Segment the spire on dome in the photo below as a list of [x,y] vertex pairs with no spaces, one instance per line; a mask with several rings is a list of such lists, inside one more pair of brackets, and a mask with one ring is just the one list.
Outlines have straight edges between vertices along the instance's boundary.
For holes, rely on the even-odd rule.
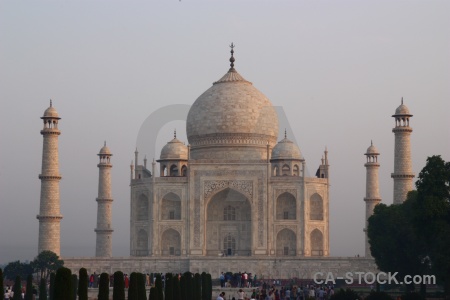
[[174,129],[174,139],[176,139],[176,129]]
[[231,50],[231,56],[229,60],[230,62],[230,67],[231,67],[229,71],[234,71],[234,65],[235,59],[233,55],[234,54],[234,50],[233,50],[235,46],[232,42],[230,46]]
[[104,142],[104,146],[106,146],[106,139]]
[[401,99],[401,103],[403,106],[403,96]]
[[284,136],[286,140],[287,137],[287,131],[285,127],[285,129]]
[[50,98],[50,107],[52,107],[52,100]]

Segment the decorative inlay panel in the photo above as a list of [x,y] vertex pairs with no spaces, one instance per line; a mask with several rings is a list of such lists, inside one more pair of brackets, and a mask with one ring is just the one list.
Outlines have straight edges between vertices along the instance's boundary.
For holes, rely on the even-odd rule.
[[208,180],[204,182],[204,199],[208,199],[211,196],[217,191],[227,188],[231,188],[241,192],[248,197],[251,202],[253,197],[253,182],[249,180]]

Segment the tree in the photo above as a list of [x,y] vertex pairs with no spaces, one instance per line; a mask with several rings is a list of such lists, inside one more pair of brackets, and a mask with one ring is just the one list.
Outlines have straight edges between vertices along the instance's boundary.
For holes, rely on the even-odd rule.
[[178,274],[174,274],[173,279],[173,300],[182,300],[181,297],[180,281],[179,278]]
[[33,298],[33,285],[32,283],[33,277],[30,273],[27,277],[26,291],[25,296],[25,300],[32,300]]
[[425,166],[419,174],[416,184],[418,195],[415,211],[414,220],[415,227],[418,233],[421,237],[426,248],[423,258],[424,262],[430,266],[431,271],[444,286],[446,294],[450,295],[450,253],[447,248],[450,244],[450,162],[446,162],[439,156],[432,156],[427,158],[427,162]]
[[346,289],[346,290],[341,289],[329,298],[331,299],[329,300],[358,300],[362,298],[358,295],[358,293],[350,289]]
[[164,299],[167,300],[173,300],[173,286],[172,277],[172,273],[166,273],[165,276],[165,288]]
[[16,276],[20,276],[22,278],[26,278],[28,275],[33,273],[33,269],[30,264],[26,263],[23,263],[18,260],[18,261],[11,262],[6,265],[3,271],[6,278],[10,280],[15,280]]
[[77,300],[78,281],[78,278],[76,274],[72,274],[72,298],[73,300]]
[[3,271],[1,267],[0,269],[0,284],[1,290],[3,293],[4,289],[4,280]]
[[88,274],[86,269],[84,268],[80,268],[79,272],[78,289],[77,293],[78,295],[78,299],[81,300],[88,300]]
[[63,267],[62,267],[57,270],[55,278],[54,291],[54,299],[57,300],[72,300],[73,295],[72,284],[72,279],[71,274],[72,276],[70,269]]
[[[409,192],[406,201],[401,204],[388,206],[381,204],[375,207],[373,216],[369,217],[368,234],[371,251],[379,269],[383,271],[399,272],[399,277],[406,275],[419,275],[434,274],[439,282],[443,283],[446,293],[450,295],[450,254],[448,247],[450,240],[450,163],[443,161],[440,156],[427,157],[427,163],[420,173],[416,185],[417,191]],[[421,294],[425,296],[425,285],[421,284]]]
[[141,273],[138,273],[138,299],[141,300],[147,300],[146,289],[146,278],[145,274]]
[[212,278],[210,273],[207,273],[206,276],[207,283],[206,285],[207,289],[206,294],[206,299],[210,300],[211,298],[212,300]]
[[202,299],[201,283],[201,279],[200,274],[196,273],[195,272],[194,279],[194,298],[192,299]]
[[48,279],[49,275],[51,272],[55,272],[64,265],[64,261],[59,259],[59,256],[54,253],[54,252],[47,250],[40,252],[39,254],[33,261],[31,264],[33,268],[35,271],[40,273],[40,278],[44,278]]
[[16,276],[15,282],[13,288],[13,294],[14,292],[13,300],[22,300],[21,294],[22,292],[21,282],[21,278],[20,276]]
[[47,300],[47,281],[43,278],[40,279],[39,290],[39,300]]
[[49,296],[49,300],[53,300],[55,299],[54,297],[55,283],[55,279],[56,275],[53,271],[51,274],[50,272],[50,279]]
[[138,275],[136,272],[132,272],[130,275],[130,281],[128,291],[128,300],[138,300]]
[[149,293],[149,300],[163,300],[159,298],[159,294],[157,288],[155,287],[151,287]]
[[99,283],[98,296],[98,300],[108,300],[109,298],[109,275],[106,273],[101,273]]
[[161,300],[165,299],[164,298],[163,292],[162,281],[161,274],[158,274],[156,275],[155,286],[158,292],[158,298]]
[[117,271],[114,273],[114,277],[113,294],[113,300],[125,300],[125,291],[124,280],[124,276],[123,272],[119,271]]

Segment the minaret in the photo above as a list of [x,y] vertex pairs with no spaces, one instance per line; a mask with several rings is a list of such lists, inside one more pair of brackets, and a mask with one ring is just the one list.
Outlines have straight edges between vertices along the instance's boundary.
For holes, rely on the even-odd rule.
[[111,239],[113,230],[111,227],[111,215],[112,210],[111,207],[113,201],[111,193],[111,172],[112,164],[110,163],[111,153],[105,142],[98,155],[99,157],[99,164],[97,165],[99,169],[99,175],[98,196],[96,200],[98,202],[97,221],[97,226],[95,230],[96,234],[96,257],[112,257],[112,239]]
[[413,190],[413,182],[414,174],[412,170],[410,140],[410,136],[413,130],[409,125],[409,120],[413,115],[410,114],[409,110],[403,103],[403,97],[400,105],[396,110],[394,115],[391,116],[395,118],[395,127],[392,131],[394,132],[395,138],[394,173],[390,174],[394,181],[394,187],[393,204],[400,204],[406,200],[407,194],[409,191]]
[[366,221],[364,230],[365,234],[365,257],[371,257],[371,254],[369,242],[367,234],[368,219],[373,213],[375,206],[381,202],[381,198],[379,192],[379,185],[378,172],[380,165],[378,162],[378,157],[379,153],[376,147],[375,147],[371,141],[371,146],[367,150],[365,154],[367,158],[367,161],[364,166],[366,167],[366,195],[364,199],[366,203]]
[[50,99],[50,107],[45,110],[44,114],[42,118],[44,126],[40,132],[43,136],[42,170],[39,178],[41,182],[40,207],[39,215],[36,216],[39,221],[39,230],[38,253],[49,250],[60,256],[60,223],[62,216],[60,213],[60,201],[59,182],[61,178],[59,171],[58,144],[58,137],[61,133],[58,128],[58,122],[60,119],[56,110],[52,105],[52,101]]

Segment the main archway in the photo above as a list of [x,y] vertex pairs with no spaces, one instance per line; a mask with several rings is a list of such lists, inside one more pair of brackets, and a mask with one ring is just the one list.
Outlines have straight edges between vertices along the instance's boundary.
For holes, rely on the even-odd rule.
[[251,214],[251,206],[247,197],[241,193],[232,189],[228,188],[215,194],[210,200],[207,206],[206,213],[206,238],[205,242],[206,248],[206,255],[213,256],[221,255],[232,256],[247,256],[251,255],[252,241]]

